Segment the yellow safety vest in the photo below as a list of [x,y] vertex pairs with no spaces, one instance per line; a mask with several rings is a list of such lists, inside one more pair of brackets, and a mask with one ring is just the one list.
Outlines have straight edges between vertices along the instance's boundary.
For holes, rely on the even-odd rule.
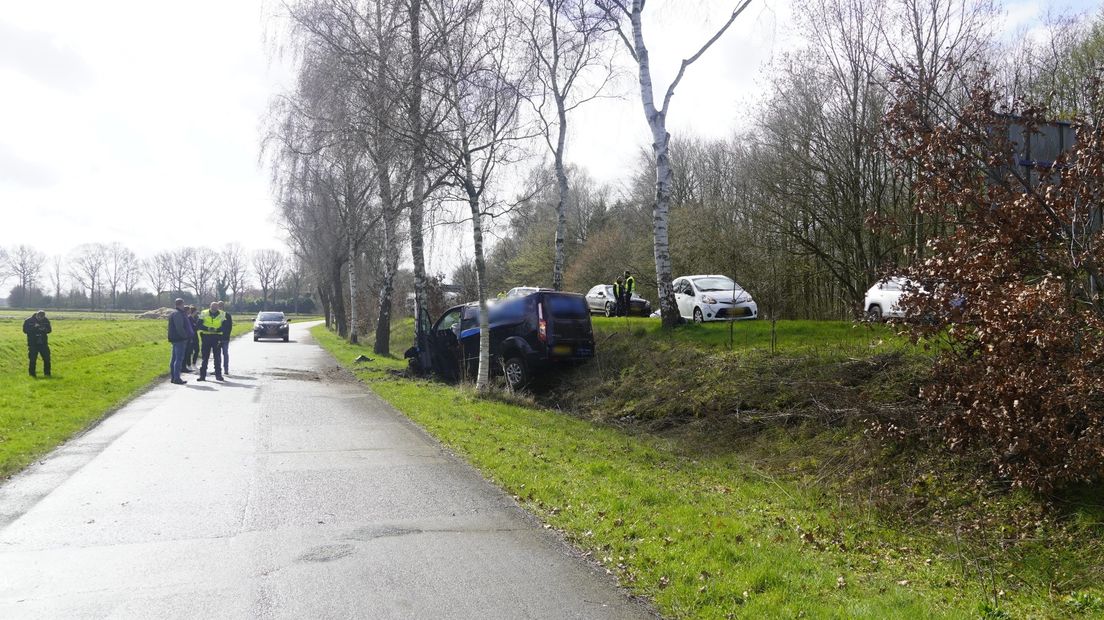
[[635,292],[635,280],[633,276],[629,276],[629,277],[625,279],[625,287],[624,292],[631,294]]
[[200,316],[201,321],[200,334],[217,335],[221,334],[222,325],[225,315],[223,311],[213,318],[210,314],[210,309],[203,311]]

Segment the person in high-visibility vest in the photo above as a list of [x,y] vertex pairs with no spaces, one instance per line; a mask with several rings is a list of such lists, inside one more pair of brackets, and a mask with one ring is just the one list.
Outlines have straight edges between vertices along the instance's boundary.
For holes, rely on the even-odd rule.
[[214,371],[216,380],[223,381],[221,351],[222,328],[225,317],[224,313],[219,311],[218,302],[212,302],[208,310],[203,311],[200,315],[200,323],[199,332],[201,343],[202,359],[198,381],[206,381],[206,377],[209,360],[213,350],[214,364]]
[[629,316],[631,309],[631,300],[632,296],[635,291],[635,280],[630,271],[629,270],[625,270],[623,279],[624,283],[621,290],[621,301],[620,303],[624,316]]

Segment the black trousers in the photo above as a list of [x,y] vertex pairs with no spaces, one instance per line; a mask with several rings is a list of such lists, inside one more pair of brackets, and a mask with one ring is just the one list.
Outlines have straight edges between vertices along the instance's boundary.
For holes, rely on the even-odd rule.
[[199,357],[199,335],[189,338],[184,358],[185,366],[194,366]]
[[631,293],[622,293],[620,297],[619,303],[620,309],[620,316],[627,316],[630,314],[631,306]]
[[38,343],[34,344],[28,344],[29,370],[30,376],[36,376],[37,357],[41,355],[43,363],[43,371],[45,376],[51,376],[51,362],[49,346],[45,343]]
[[199,378],[203,380],[206,376],[210,357],[213,351],[214,363],[214,375],[221,380],[222,376],[221,335],[216,335],[202,334],[201,339],[202,361],[199,373]]

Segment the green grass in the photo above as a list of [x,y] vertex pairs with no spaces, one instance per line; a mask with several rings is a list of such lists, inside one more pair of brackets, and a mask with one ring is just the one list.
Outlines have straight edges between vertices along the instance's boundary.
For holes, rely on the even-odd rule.
[[[679,443],[654,435],[628,432],[538,407],[520,397],[481,398],[464,388],[394,377],[393,371],[405,367],[400,359],[375,357],[371,363],[355,364],[351,361],[367,348],[351,346],[320,326],[311,331],[322,344],[386,400],[473,463],[487,476],[614,573],[625,587],[652,599],[663,614],[674,617],[717,618],[912,618],[1093,617],[1102,598],[1099,536],[1104,527],[1101,511],[1082,510],[1069,530],[1049,534],[1042,525],[1031,531],[1037,537],[999,557],[983,558],[961,541],[878,514],[821,480],[782,474],[737,450],[688,454]],[[656,338],[699,342],[706,348],[728,347],[727,334],[712,333],[728,326],[710,325]],[[783,341],[796,348],[802,343],[797,332],[851,334],[843,325],[795,325]],[[409,324],[395,326],[395,350],[409,338]],[[784,442],[803,443],[790,433],[780,433],[773,446],[789,449]],[[749,328],[749,340],[770,325],[760,322]],[[611,326],[596,320],[599,333],[609,333]],[[817,445],[803,444],[815,461]],[[993,538],[1005,535],[993,524]]]
[[751,320],[683,325],[672,331],[663,330],[659,319],[636,317],[609,318],[603,317],[591,317],[594,330],[599,339],[612,334],[629,334],[667,345],[690,345],[697,348],[717,350],[771,351],[772,329],[774,333],[774,352],[784,354],[800,354],[819,353],[840,354],[884,352],[911,348],[907,341],[896,336],[893,328],[884,324],[857,323],[844,321],[823,321],[795,320],[779,321],[774,325],[766,320]]
[[[38,379],[28,377],[26,340],[22,330],[22,319],[0,319],[0,479],[14,473],[135,395],[156,378],[166,376],[170,350],[167,341],[165,320],[93,320],[81,314],[49,313],[53,328],[50,340],[53,377],[42,377],[41,359]],[[235,325],[234,334],[246,333],[252,326],[248,322]]]

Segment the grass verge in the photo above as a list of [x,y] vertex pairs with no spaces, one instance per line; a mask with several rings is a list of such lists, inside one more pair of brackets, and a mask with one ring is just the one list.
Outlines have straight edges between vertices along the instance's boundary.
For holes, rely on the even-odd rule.
[[[165,339],[165,321],[128,320],[95,320],[51,316],[53,331],[50,337],[53,377],[42,378],[40,359],[38,380],[28,376],[26,341],[22,331],[22,319],[0,319],[0,479],[8,477],[131,398],[156,379],[167,375],[170,349]],[[234,334],[249,332],[252,324],[246,322],[235,325]]]
[[[377,357],[369,363],[352,363],[367,347],[351,346],[320,326],[311,331],[318,341],[387,401],[473,463],[487,476],[614,573],[624,586],[653,600],[665,616],[704,618],[753,617],[874,618],[963,617],[1078,617],[1104,613],[1098,568],[1084,565],[1103,558],[1098,543],[1069,540],[1054,550],[1043,541],[1005,557],[983,559],[953,538],[886,518],[820,480],[785,475],[738,450],[687,452],[681,443],[657,435],[629,432],[540,407],[523,398],[486,399],[462,388],[398,377],[402,360]],[[1098,513],[1088,513],[1070,535],[1093,535],[1102,529]],[[798,440],[793,433],[781,433],[772,439],[777,447]],[[767,450],[768,432],[756,441],[759,450]],[[693,339],[697,334],[675,334],[675,339]],[[705,342],[722,339],[705,331]]]

